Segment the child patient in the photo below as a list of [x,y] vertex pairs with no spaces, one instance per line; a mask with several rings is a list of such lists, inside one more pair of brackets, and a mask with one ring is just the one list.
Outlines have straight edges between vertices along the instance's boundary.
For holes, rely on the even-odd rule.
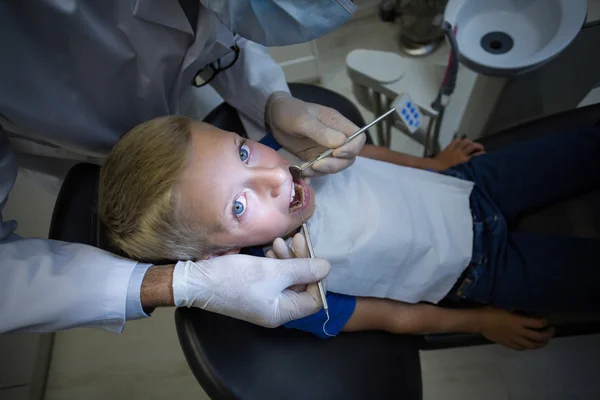
[[[294,237],[295,254],[279,239],[293,236],[306,218],[317,255],[332,262],[327,295],[331,317],[324,333],[324,311],[285,325],[326,337],[344,331],[376,330],[414,334],[454,332],[480,333],[488,339],[518,350],[543,347],[554,333],[545,320],[514,314],[508,311],[598,310],[600,306],[600,266],[597,260],[599,239],[543,236],[511,231],[511,224],[521,213],[588,191],[600,185],[600,129],[550,136],[481,155],[483,147],[467,140],[456,140],[435,159],[414,157],[367,145],[354,165],[338,174],[294,182],[288,170],[289,163],[276,151],[261,144],[181,116],[160,117],[137,126],[120,139],[102,167],[99,192],[99,212],[113,243],[132,259],[155,263],[202,259],[239,252],[243,248],[274,245],[268,256],[284,258],[307,255],[301,234]],[[360,286],[370,269],[386,271],[394,270],[390,285],[373,282]],[[492,307],[453,309],[435,306],[440,300],[457,301],[467,300]],[[353,221],[336,230],[344,218]]]

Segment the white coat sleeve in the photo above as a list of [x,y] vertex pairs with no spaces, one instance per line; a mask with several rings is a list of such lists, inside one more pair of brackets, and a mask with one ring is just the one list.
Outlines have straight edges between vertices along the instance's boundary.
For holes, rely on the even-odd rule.
[[225,101],[263,127],[266,102],[270,94],[276,91],[289,91],[283,70],[270,56],[266,47],[238,36],[237,43],[240,48],[239,59],[232,67],[216,75],[211,85]]
[[139,303],[141,282],[147,266],[122,258],[89,246],[42,239],[22,239],[14,233],[16,221],[3,221],[2,212],[17,176],[17,165],[6,134],[0,127],[0,333],[15,331],[46,332],[84,326],[101,328],[115,332],[121,332],[126,319],[133,319],[145,316]]

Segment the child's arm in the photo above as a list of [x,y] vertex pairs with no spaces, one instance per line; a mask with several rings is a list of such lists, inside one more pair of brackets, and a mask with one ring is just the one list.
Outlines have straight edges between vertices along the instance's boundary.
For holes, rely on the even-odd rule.
[[474,156],[479,155],[484,153],[484,146],[468,139],[455,139],[448,147],[432,158],[422,157],[418,157],[394,151],[382,146],[365,145],[359,154],[360,156],[408,167],[438,171],[443,171],[451,167],[468,161]]
[[503,310],[490,308],[468,309],[448,309],[429,304],[410,304],[391,300],[368,298],[358,298],[354,313],[343,329],[345,331],[381,330],[397,334],[471,333],[481,334],[489,340],[517,350],[534,349],[545,346],[554,333],[554,328],[549,328],[546,320],[526,317],[514,314]]
[[[383,299],[367,298],[357,298],[354,312],[342,330],[347,332],[354,331],[381,330],[397,334],[471,333],[481,334],[489,340],[517,350],[542,348],[554,334],[554,329],[549,327],[547,320],[525,317],[499,309],[489,308],[467,309],[450,309],[422,303],[412,304]],[[278,238],[273,242],[273,249],[268,252],[267,257],[284,259],[309,256],[303,234],[296,234],[293,239],[293,252],[282,239]],[[302,287],[289,289],[309,292],[316,299],[320,299],[316,283]]]

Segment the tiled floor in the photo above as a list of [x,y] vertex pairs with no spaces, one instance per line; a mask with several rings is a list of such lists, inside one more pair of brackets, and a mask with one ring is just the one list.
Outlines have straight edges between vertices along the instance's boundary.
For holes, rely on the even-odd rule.
[[462,400],[467,399],[538,400],[564,400],[581,399],[590,400],[600,398],[600,386],[597,361],[600,356],[600,334],[588,336],[554,339],[547,348],[530,352],[517,352],[495,345],[421,353],[425,399],[435,399]]
[[[352,85],[345,68],[345,59],[347,54],[354,49],[367,49],[385,51],[397,51],[395,39],[397,32],[393,25],[381,23],[377,18],[367,18],[346,25],[317,40],[317,44],[319,52],[319,59],[322,70],[322,85],[330,89],[342,94],[355,103],[363,115],[365,121],[370,121],[375,117],[373,113],[365,108],[356,100],[352,90]],[[408,138],[393,127],[392,142],[392,149],[419,156],[423,154],[423,146]],[[369,32],[369,34],[357,34],[357,32]]]
[[158,309],[150,319],[128,324],[124,332],[119,336],[101,331],[79,329],[58,334],[56,339],[46,395],[46,400],[105,399],[123,400],[128,399],[202,399],[207,398],[193,376],[183,356],[175,331],[173,317],[173,309]]
[[[78,329],[57,334],[46,395],[46,400],[155,399],[172,398],[176,399],[207,398],[191,374],[179,346],[173,323],[173,309],[156,310],[151,319],[128,324],[123,334],[119,336],[89,329]],[[470,399],[553,400],[600,399],[600,385],[597,361],[600,357],[600,335],[591,336],[555,340],[545,349],[533,352],[519,353],[495,346],[425,352],[422,356],[425,399]],[[318,41],[324,75],[322,84],[353,99],[343,62],[346,53],[353,48],[360,47],[387,50],[395,50],[393,28],[373,19],[360,21],[360,26],[347,26]],[[16,217],[22,222],[18,231],[27,236],[45,236],[54,199],[25,176],[21,176],[6,209],[6,216]],[[394,148],[407,152],[419,154],[420,148],[414,142],[397,138],[394,142]],[[37,212],[25,206],[36,198]],[[361,108],[367,120],[373,115]]]
[[[191,373],[180,349],[173,322],[173,309],[158,309],[150,319],[128,324],[123,334],[117,335],[90,329],[78,329],[57,333],[46,393],[46,400],[113,399],[162,399],[170,397],[176,399],[207,398]],[[25,174],[20,174],[5,210],[5,216],[19,221],[18,233],[27,237],[47,237],[53,205],[56,199]]]

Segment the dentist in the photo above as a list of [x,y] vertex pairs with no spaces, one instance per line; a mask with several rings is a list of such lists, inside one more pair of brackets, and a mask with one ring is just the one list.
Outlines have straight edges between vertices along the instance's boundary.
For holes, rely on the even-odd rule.
[[[266,47],[306,42],[332,30],[347,20],[356,7],[350,0],[102,0],[25,0],[0,3],[0,48],[4,56],[0,64],[0,211],[5,204],[17,176],[17,161],[21,167],[48,170],[40,162],[51,162],[47,165],[83,161],[100,163],[120,136],[138,123],[161,115],[181,113],[181,98],[196,85],[209,84],[230,104],[257,123],[269,128],[281,145],[307,161],[328,147],[338,147],[357,127],[334,110],[291,97],[282,70],[269,56]],[[185,270],[180,264],[165,266],[141,264],[89,246],[38,239],[22,239],[15,234],[16,221],[3,221],[0,213],[0,331],[52,331],[84,326],[120,332],[126,321],[147,317],[154,307],[165,306],[197,307],[272,328],[315,312],[322,306],[308,294],[286,290],[290,286],[321,280],[329,271],[327,261],[306,259],[278,260],[237,255],[196,262],[194,268]],[[315,164],[311,173],[334,173],[351,165],[364,143],[364,136],[335,151],[332,157]]]

